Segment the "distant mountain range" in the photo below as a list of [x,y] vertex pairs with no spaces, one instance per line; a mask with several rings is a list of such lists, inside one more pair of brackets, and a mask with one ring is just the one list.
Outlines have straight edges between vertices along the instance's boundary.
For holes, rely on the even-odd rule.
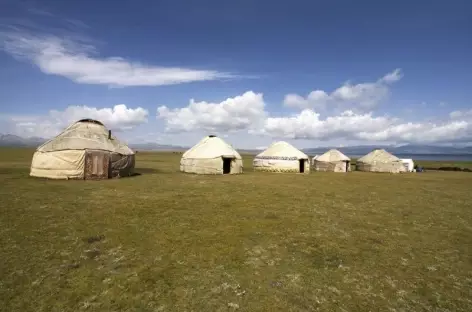
[[153,143],[138,143],[136,144],[129,144],[129,145],[131,149],[141,151],[139,150],[148,151],[184,151],[188,149],[188,147],[179,146],[175,145],[169,145]]
[[[307,154],[312,155],[321,154],[332,148],[335,148],[347,155],[364,155],[377,148],[383,148],[394,154],[419,155],[457,155],[472,154],[472,146],[462,147],[450,147],[430,145],[420,145],[408,144],[400,146],[388,145],[369,145],[359,146],[337,147],[327,147],[309,148],[301,149]],[[36,147],[47,141],[44,138],[36,137],[25,138],[10,134],[0,134],[0,146],[23,147]],[[166,145],[154,143],[139,143],[137,144],[130,144],[130,147],[135,150],[142,151],[150,150],[161,151],[183,151],[188,149],[189,147],[173,145]],[[237,149],[243,153],[258,153],[262,150],[250,149]]]
[[321,154],[332,148],[336,148],[346,155],[364,155],[375,149],[380,148],[385,149],[391,153],[401,155],[455,155],[472,154],[472,146],[462,147],[451,147],[428,145],[422,145],[409,144],[400,146],[388,145],[371,145],[359,146],[337,147],[329,147],[311,148],[303,149],[304,152],[311,155]]
[[[37,137],[32,137],[26,138],[15,135],[9,134],[0,134],[0,146],[9,147],[36,147],[42,144],[48,140],[48,139]],[[189,149],[185,147],[170,145],[164,145],[153,143],[140,143],[136,144],[132,144],[128,145],[133,149],[138,150],[171,150],[176,151]]]
[[22,147],[35,147],[45,142],[46,140],[47,139],[37,137],[33,137],[25,138],[15,135],[9,134],[0,134],[0,146]]

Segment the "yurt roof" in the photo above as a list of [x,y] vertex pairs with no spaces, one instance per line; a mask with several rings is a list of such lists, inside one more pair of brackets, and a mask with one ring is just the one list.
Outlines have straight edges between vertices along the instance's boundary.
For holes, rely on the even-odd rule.
[[97,120],[91,119],[85,118],[87,119],[82,119],[76,122],[79,123],[91,123],[100,125],[104,126],[104,124]]
[[385,150],[383,149],[376,149],[366,155],[362,157],[357,160],[359,162],[367,163],[380,162],[386,163],[391,162],[397,162],[401,161],[399,158],[391,154]]
[[93,150],[103,150],[117,153],[125,155],[131,155],[135,153],[125,144],[121,142],[115,137],[112,134],[109,139],[109,130],[99,121],[91,119],[82,119],[72,124],[57,136],[38,147],[36,151],[43,152],[49,152],[65,150],[84,150],[88,149]]
[[321,155],[316,158],[316,161],[327,162],[347,161],[350,161],[350,158],[345,155],[338,150],[334,149],[332,149]]
[[226,157],[231,158],[242,159],[239,153],[230,145],[220,138],[215,135],[211,135],[204,138],[194,146],[183,154],[183,158],[200,159],[211,159],[219,157]]
[[266,158],[264,157],[275,158],[280,157],[287,158],[304,159],[308,159],[308,156],[290,144],[284,141],[280,141],[272,144],[264,151],[257,155],[256,158]]

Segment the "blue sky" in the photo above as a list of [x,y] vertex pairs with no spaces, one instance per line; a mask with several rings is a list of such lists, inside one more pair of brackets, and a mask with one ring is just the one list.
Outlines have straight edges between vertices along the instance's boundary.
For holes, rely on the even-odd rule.
[[472,4],[468,1],[300,1],[215,1],[90,1],[28,1],[0,0],[0,133],[12,133],[24,136],[54,136],[69,123],[83,117],[99,118],[126,141],[190,145],[207,133],[217,133],[237,147],[263,147],[280,138],[301,147],[329,145],[428,143],[451,143],[470,144],[472,140],[472,98],[468,90],[472,81]]

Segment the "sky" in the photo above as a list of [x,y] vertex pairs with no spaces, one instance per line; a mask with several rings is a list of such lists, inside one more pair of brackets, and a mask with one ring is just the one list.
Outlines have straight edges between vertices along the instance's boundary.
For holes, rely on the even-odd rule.
[[464,0],[419,0],[415,1],[341,0],[240,0],[236,1],[218,0],[183,1],[179,0],[70,0],[0,0],[0,132],[27,137],[53,138],[72,122],[84,118],[99,119],[122,140],[131,143],[151,143],[191,146],[205,135],[216,134],[237,148],[262,148],[277,140],[285,140],[299,147],[400,144],[439,144],[472,145],[472,34],[472,2]]

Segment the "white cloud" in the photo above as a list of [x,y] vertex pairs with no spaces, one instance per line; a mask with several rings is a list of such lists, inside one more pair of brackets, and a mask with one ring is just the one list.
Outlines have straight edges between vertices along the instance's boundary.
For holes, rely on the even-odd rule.
[[67,124],[81,119],[88,118],[99,120],[111,129],[118,130],[123,130],[130,129],[140,124],[147,122],[148,112],[147,110],[140,107],[133,109],[134,108],[129,108],[124,104],[114,105],[114,108],[97,108],[85,106],[69,106],[63,111],[52,110],[49,115],[54,119],[63,123]]
[[449,114],[450,118],[453,119],[467,118],[472,119],[472,108],[471,110],[465,111],[454,111]]
[[338,116],[327,117],[325,120],[320,119],[320,114],[310,109],[306,109],[298,114],[290,117],[273,117],[267,118],[262,133],[272,136],[285,138],[300,139],[311,139],[326,140],[334,138],[349,138],[353,133],[358,132],[362,129],[370,132],[374,131],[378,131],[394,123],[395,120],[384,117],[373,117],[372,113],[364,114],[356,114],[352,111],[346,111]]
[[158,117],[165,120],[166,124],[166,130],[170,132],[185,132],[199,130],[222,132],[223,131],[232,131],[243,130],[257,127],[264,119],[266,115],[264,110],[265,104],[263,98],[263,94],[250,91],[233,98],[229,98],[219,103],[196,102],[192,99],[187,107],[182,108],[170,109],[165,106],[161,106],[157,109]]
[[300,108],[300,109],[311,108],[318,110],[328,108],[335,108],[339,107],[344,108],[348,107],[352,109],[361,111],[370,110],[374,108],[387,98],[389,92],[389,88],[391,84],[401,79],[403,75],[400,69],[396,69],[374,82],[355,84],[348,82],[330,93],[322,90],[316,90],[311,92],[305,97],[295,94],[288,94],[285,96],[284,103],[286,106]]
[[[306,109],[292,116],[278,117],[268,117],[268,113],[264,111],[263,96],[250,91],[236,97],[228,99],[220,103],[192,102],[188,107],[171,110],[162,106],[158,110],[158,119],[162,118],[166,123],[153,122],[138,128],[136,126],[147,122],[147,111],[141,108],[130,109],[123,105],[117,105],[113,108],[95,108],[84,106],[72,106],[62,111],[51,111],[45,116],[0,116],[0,133],[11,133],[26,137],[37,136],[48,138],[57,134],[72,122],[85,117],[98,119],[111,129],[117,131],[136,128],[123,134],[124,137],[134,137],[134,142],[151,141],[163,144],[191,145],[210,132],[217,133],[239,148],[250,148],[267,146],[271,141],[282,139],[306,146],[368,144],[374,142],[393,144],[416,143],[445,143],[472,142],[472,111],[450,113],[452,117],[439,122],[410,122],[387,116],[376,116],[372,113],[356,113],[352,111],[346,111],[338,115],[323,118],[313,110]],[[143,129],[154,134],[144,136]],[[167,124],[167,133],[163,128]]]
[[3,116],[4,124],[1,132],[14,134],[26,137],[34,136],[48,138],[55,136],[71,123],[81,119],[88,118],[95,119],[100,121],[111,130],[118,131],[129,130],[139,125],[147,122],[148,111],[140,107],[136,108],[127,108],[125,104],[116,105],[112,108],[97,108],[85,106],[70,106],[63,111],[51,110],[46,116]]
[[[272,117],[265,110],[263,95],[249,91],[241,95],[233,98],[229,98],[220,103],[196,102],[192,99],[187,107],[171,109],[163,105],[157,109],[158,118],[165,121],[167,132],[172,133],[184,132],[188,133],[229,132],[238,131],[239,135],[245,132],[245,141],[249,137],[262,137],[274,139],[303,140],[313,140],[327,142],[337,141],[343,143],[355,142],[422,143],[472,141],[472,111],[462,112],[452,112],[449,119],[438,122],[425,121],[421,122],[410,122],[397,118],[386,116],[375,116],[373,112],[361,113],[351,110],[346,110],[339,114],[322,118],[319,113],[311,109],[304,109],[300,113],[290,116]],[[400,79],[400,72],[394,72],[385,76],[380,80],[393,81]]]
[[373,141],[387,141],[420,143],[447,142],[460,141],[465,139],[468,140],[472,139],[470,131],[472,129],[472,125],[464,121],[449,121],[442,124],[428,123],[406,123],[394,125],[383,130],[371,133],[365,132],[358,133],[358,138],[361,139]]
[[320,109],[324,109],[326,106],[333,99],[324,91],[320,90],[316,90],[309,93],[306,98],[303,97],[297,94],[288,94],[285,96],[284,103],[285,105],[290,107],[305,108],[311,108],[309,107]]
[[387,74],[378,81],[379,82],[392,83],[400,80],[403,76],[402,70],[398,68],[396,69],[390,73]]
[[32,14],[39,15],[47,17],[52,17],[55,15],[50,12],[43,9],[41,9],[33,7],[29,7],[28,9],[27,7],[27,11]]
[[196,70],[187,68],[169,67],[160,67],[129,61],[119,57],[100,58],[95,47],[84,43],[61,38],[54,36],[34,36],[23,33],[0,33],[0,38],[3,42],[2,49],[17,58],[27,60],[38,66],[43,73],[62,76],[82,84],[102,84],[117,87],[140,86],[154,86],[169,85],[201,81],[213,80],[234,77],[230,74],[211,70]]
[[[362,114],[357,114],[351,111],[346,111],[340,115],[320,119],[320,115],[311,109],[306,109],[294,116],[288,117],[267,118],[265,125],[261,133],[271,137],[297,139],[332,140],[336,139],[351,140],[393,142],[424,143],[465,141],[472,141],[472,120],[447,120],[441,123],[422,122],[405,122],[395,118],[385,117],[375,117],[372,113]],[[451,117],[458,117],[460,115],[451,113]]]

